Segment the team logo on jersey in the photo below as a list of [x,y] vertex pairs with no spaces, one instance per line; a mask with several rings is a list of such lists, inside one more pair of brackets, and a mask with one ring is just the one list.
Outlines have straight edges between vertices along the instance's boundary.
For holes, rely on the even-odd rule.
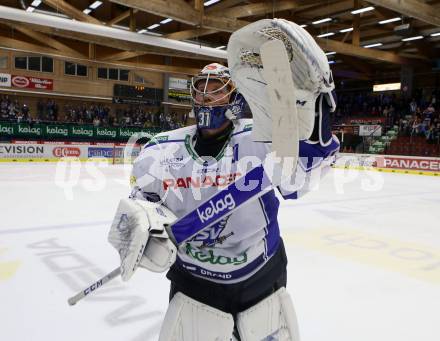
[[213,250],[209,250],[206,252],[201,251],[187,243],[185,253],[190,257],[200,262],[205,263],[209,263],[215,265],[240,265],[248,262],[247,252],[245,252],[235,257],[226,256],[222,255],[216,255]]
[[171,178],[163,179],[163,188],[165,191],[170,188],[176,189],[181,188],[196,188],[219,187],[225,187],[231,183],[235,182],[235,179],[241,176],[239,172],[222,175],[218,175],[214,177],[208,175],[206,176],[192,176],[177,178]]
[[160,160],[160,165],[169,169],[171,168],[172,169],[177,170],[183,167],[185,164],[183,154],[182,156],[174,157],[168,157],[164,159]]
[[216,215],[217,215],[225,210],[231,210],[235,208],[236,204],[233,198],[231,192],[222,198],[215,200],[211,200],[208,202],[208,206],[201,209],[197,209],[198,216],[201,222],[203,223],[209,220]]
[[227,216],[226,218],[215,224],[211,227],[202,231],[192,238],[190,242],[203,242],[199,248],[201,249],[214,246],[217,244],[221,244],[228,238],[235,234],[232,231],[225,235],[221,235],[227,224],[227,222],[230,216]]
[[213,173],[217,173],[221,172],[220,168],[219,167],[215,167],[209,168],[203,168],[194,170],[193,172],[199,174]]

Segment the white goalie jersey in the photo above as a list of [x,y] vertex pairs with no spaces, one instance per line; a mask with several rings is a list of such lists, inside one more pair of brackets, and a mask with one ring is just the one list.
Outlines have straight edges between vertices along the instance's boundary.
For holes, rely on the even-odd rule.
[[[250,169],[262,163],[270,151],[270,144],[253,142],[251,138],[252,120],[248,119],[237,120],[229,140],[216,158],[201,158],[194,150],[196,127],[192,126],[157,135],[155,139],[145,146],[134,163],[132,182],[134,186],[132,196],[153,201],[160,201],[171,210],[179,218],[199,206],[219,190],[225,187]],[[277,218],[279,202],[273,190],[256,200],[242,206],[224,219],[196,235],[190,240],[179,247],[176,262],[192,274],[214,282],[232,283],[241,281],[249,277],[265,264],[276,251],[280,242],[280,233]],[[279,188],[284,198],[296,198],[300,190],[304,189],[305,179],[312,168],[317,169],[326,159],[330,163],[340,144],[333,144],[331,152],[327,147],[325,153],[315,153],[318,158],[311,163],[303,160],[297,170],[302,175],[296,177],[301,179],[299,184],[291,183],[288,190]]]

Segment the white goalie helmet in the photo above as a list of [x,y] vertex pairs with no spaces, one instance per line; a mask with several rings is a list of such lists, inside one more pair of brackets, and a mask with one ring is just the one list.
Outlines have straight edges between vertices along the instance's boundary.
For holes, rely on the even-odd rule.
[[197,120],[197,126],[199,130],[207,130],[214,131],[220,129],[224,126],[227,121],[231,121],[237,119],[245,106],[245,101],[242,95],[238,94],[230,76],[229,68],[217,63],[212,63],[205,66],[198,75],[194,76],[191,80],[191,94],[193,101],[193,112],[194,116]]
[[[232,82],[228,68],[218,63],[212,63],[205,66],[197,76],[192,77],[191,82],[191,94],[195,104],[198,105],[205,105],[208,101],[211,106],[216,106],[225,99],[229,97],[235,89]],[[212,90],[207,89],[210,82],[216,82],[218,85]]]

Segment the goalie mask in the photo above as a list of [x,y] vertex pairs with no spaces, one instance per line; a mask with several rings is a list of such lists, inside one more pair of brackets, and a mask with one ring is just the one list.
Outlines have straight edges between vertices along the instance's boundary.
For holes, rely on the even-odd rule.
[[245,100],[236,90],[233,84],[227,67],[217,63],[213,63],[204,67],[200,73],[191,79],[191,94],[193,101],[193,112],[197,122],[197,126],[199,130],[212,130],[222,128],[226,122],[236,119],[245,106]]

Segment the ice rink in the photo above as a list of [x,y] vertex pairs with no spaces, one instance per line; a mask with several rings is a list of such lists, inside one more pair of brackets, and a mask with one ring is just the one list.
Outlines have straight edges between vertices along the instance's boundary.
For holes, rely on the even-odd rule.
[[[302,341],[439,341],[440,334],[440,179],[436,177],[333,169],[316,190],[299,200],[281,202],[280,223],[289,259],[288,289],[293,298],[299,321]],[[9,341],[86,340],[127,341],[156,340],[167,305],[168,283],[163,274],[154,274],[140,269],[127,284],[117,279],[71,308],[66,299],[119,265],[119,256],[107,241],[107,234],[118,200],[129,193],[128,178],[123,166],[84,164],[58,164],[1,163],[0,168],[1,216],[0,227],[0,340]]]

